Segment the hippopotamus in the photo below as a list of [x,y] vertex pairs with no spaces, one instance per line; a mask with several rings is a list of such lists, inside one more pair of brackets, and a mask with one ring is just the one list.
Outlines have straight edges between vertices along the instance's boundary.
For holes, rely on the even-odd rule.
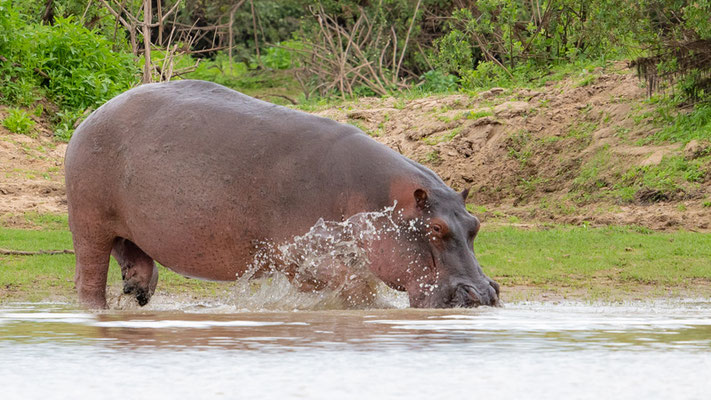
[[66,149],[65,170],[69,221],[76,257],[75,283],[80,303],[90,308],[106,308],[106,282],[111,254],[121,267],[125,293],[134,295],[141,306],[148,302],[159,280],[156,262],[184,276],[217,281],[235,280],[245,273],[261,243],[282,243],[306,232],[318,221],[343,221],[360,213],[395,207],[395,224],[404,228],[398,233],[383,233],[365,250],[370,272],[391,288],[407,292],[412,307],[445,308],[499,304],[499,285],[484,274],[472,248],[481,222],[464,207],[469,190],[459,193],[450,188],[431,170],[376,141],[354,126],[258,100],[214,83],[193,79],[140,85],[117,96],[94,111],[75,131]]

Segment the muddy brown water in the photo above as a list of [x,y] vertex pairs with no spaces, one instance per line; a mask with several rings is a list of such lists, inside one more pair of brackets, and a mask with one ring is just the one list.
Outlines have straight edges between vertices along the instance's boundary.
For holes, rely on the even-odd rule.
[[621,304],[543,303],[510,304],[503,308],[440,310],[395,309],[347,311],[341,310],[248,312],[229,305],[201,304],[165,304],[163,309],[86,313],[65,304],[0,304],[0,386],[3,399],[127,399],[277,398],[354,399],[381,398],[431,399],[453,397],[512,399],[528,398],[707,399],[711,390],[711,300],[679,300]]

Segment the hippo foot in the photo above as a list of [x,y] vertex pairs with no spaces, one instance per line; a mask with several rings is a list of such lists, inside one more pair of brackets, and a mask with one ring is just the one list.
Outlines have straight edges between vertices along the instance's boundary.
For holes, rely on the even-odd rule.
[[124,286],[123,290],[124,294],[129,294],[135,296],[140,306],[146,305],[149,301],[155,290],[158,279],[158,271],[157,267],[152,259],[133,243],[125,239],[119,239],[115,243],[111,254],[116,258],[121,267],[122,277],[124,281]]
[[140,306],[145,306],[149,301],[153,293],[149,288],[141,287],[137,283],[129,281],[124,281],[123,293],[129,295],[133,295],[137,301]]

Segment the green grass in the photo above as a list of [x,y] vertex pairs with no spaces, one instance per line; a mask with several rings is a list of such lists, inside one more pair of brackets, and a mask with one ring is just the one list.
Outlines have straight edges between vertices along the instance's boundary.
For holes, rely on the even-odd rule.
[[32,132],[35,125],[35,121],[31,119],[28,113],[18,108],[8,108],[8,116],[2,120],[2,125],[10,131],[15,133],[24,134],[28,134]]
[[656,125],[662,127],[659,131],[641,141],[644,143],[657,142],[687,143],[693,139],[711,141],[711,104],[707,103],[698,104],[694,108],[687,112],[680,112],[679,107],[676,100],[672,98],[660,97],[654,97],[649,101],[657,106],[653,109],[641,114],[637,118],[640,120],[650,120]]
[[642,166],[614,165],[612,156],[608,146],[603,146],[582,166],[578,175],[573,181],[573,189],[577,191],[581,200],[599,200],[605,198],[610,198],[622,203],[628,203],[636,201],[650,202],[683,198],[686,194],[694,192],[711,174],[711,154],[690,161],[681,155],[666,155],[659,164]]
[[648,284],[671,286],[691,286],[696,278],[711,282],[711,234],[696,233],[682,231],[666,233],[649,231],[643,228],[623,227],[590,228],[561,226],[546,230],[523,230],[510,227],[489,228],[485,226],[474,245],[479,260],[488,274],[496,278],[504,285],[547,285],[581,287],[594,287],[600,285],[620,285]]
[[[475,70],[467,71],[464,75],[462,82],[463,91],[471,90],[475,92],[489,89],[493,87],[514,88],[540,88],[551,82],[558,82],[570,77],[577,79],[577,88],[595,83],[600,72],[596,71],[597,68],[611,72],[622,72],[612,70],[610,61],[614,61],[617,57],[612,58],[588,60],[589,59],[579,59],[574,62],[566,62],[556,63],[545,68],[541,68],[533,64],[529,65],[521,64],[510,70],[512,77],[500,69],[491,67],[491,63],[480,63],[480,67]],[[485,70],[480,70],[482,65]]]
[[531,133],[525,130],[520,130],[513,133],[508,140],[507,150],[510,157],[517,160],[524,166],[532,154],[529,144],[531,140]]
[[464,113],[464,115],[467,119],[476,120],[485,117],[489,116],[493,116],[493,112],[489,110],[475,110]]
[[572,138],[590,140],[592,133],[596,130],[598,126],[597,122],[573,122],[566,135],[566,137]]
[[459,126],[454,128],[447,133],[442,135],[436,136],[431,136],[421,139],[423,142],[431,146],[435,145],[442,142],[448,142],[455,138],[461,131],[463,127]]
[[441,161],[440,155],[438,150],[434,150],[428,153],[427,153],[422,162],[427,164],[434,165],[438,165],[442,162]]
[[[543,229],[522,229],[509,226],[485,225],[474,243],[477,256],[487,274],[501,283],[506,288],[523,285],[554,293],[571,288],[579,291],[577,298],[590,299],[615,291],[622,294],[646,290],[647,296],[662,295],[669,289],[679,294],[700,293],[711,288],[711,234],[681,231],[675,232],[653,232],[644,228],[626,227],[593,228],[589,227],[554,226]],[[74,255],[38,255],[34,256],[0,256],[0,292],[3,301],[36,301],[50,299],[73,301],[76,297],[73,287]],[[71,235],[65,226],[59,227],[57,216],[37,219],[44,230],[29,230],[0,228],[0,248],[31,251],[72,248]],[[160,266],[159,292],[170,294],[185,294],[199,298],[215,298],[230,290],[231,284],[187,279]],[[108,285],[117,288],[121,287],[120,269],[112,259],[109,274]],[[516,218],[508,222],[519,222]]]
[[[76,298],[73,283],[75,263],[74,254],[57,255],[12,256],[0,255],[0,301],[38,301],[58,298],[63,300],[72,301]],[[60,221],[66,221],[66,216],[42,216],[36,215],[31,217],[42,226],[43,230],[31,230],[0,228],[0,248],[27,251],[72,249],[71,234],[63,223],[60,227]],[[173,294],[189,294],[198,298],[209,297],[213,298],[230,289],[231,284],[188,279],[159,265],[159,280],[158,291]],[[109,270],[107,286],[122,287],[120,268],[112,257]]]
[[590,74],[586,76],[585,76],[579,81],[574,85],[577,87],[582,87],[590,85],[596,82],[597,80],[597,76]]
[[655,194],[658,199],[672,199],[679,194],[683,194],[693,189],[706,179],[711,172],[711,155],[693,160],[688,160],[681,156],[665,156],[658,165],[642,166],[633,167],[624,173],[619,181],[615,186],[619,198],[624,201],[629,199],[629,194],[644,191]]
[[608,145],[605,145],[597,151],[593,157],[581,167],[580,173],[573,181],[574,187],[588,192],[596,192],[601,188],[606,187],[608,183],[602,179],[600,175],[606,170],[611,158],[611,156]]

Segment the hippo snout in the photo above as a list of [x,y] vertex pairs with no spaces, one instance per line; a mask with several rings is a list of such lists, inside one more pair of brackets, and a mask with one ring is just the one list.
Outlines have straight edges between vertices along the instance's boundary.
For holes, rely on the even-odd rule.
[[488,285],[480,287],[464,284],[462,284],[457,286],[450,301],[450,307],[476,307],[481,305],[492,306],[500,306],[499,295],[499,285],[494,281],[490,280]]

